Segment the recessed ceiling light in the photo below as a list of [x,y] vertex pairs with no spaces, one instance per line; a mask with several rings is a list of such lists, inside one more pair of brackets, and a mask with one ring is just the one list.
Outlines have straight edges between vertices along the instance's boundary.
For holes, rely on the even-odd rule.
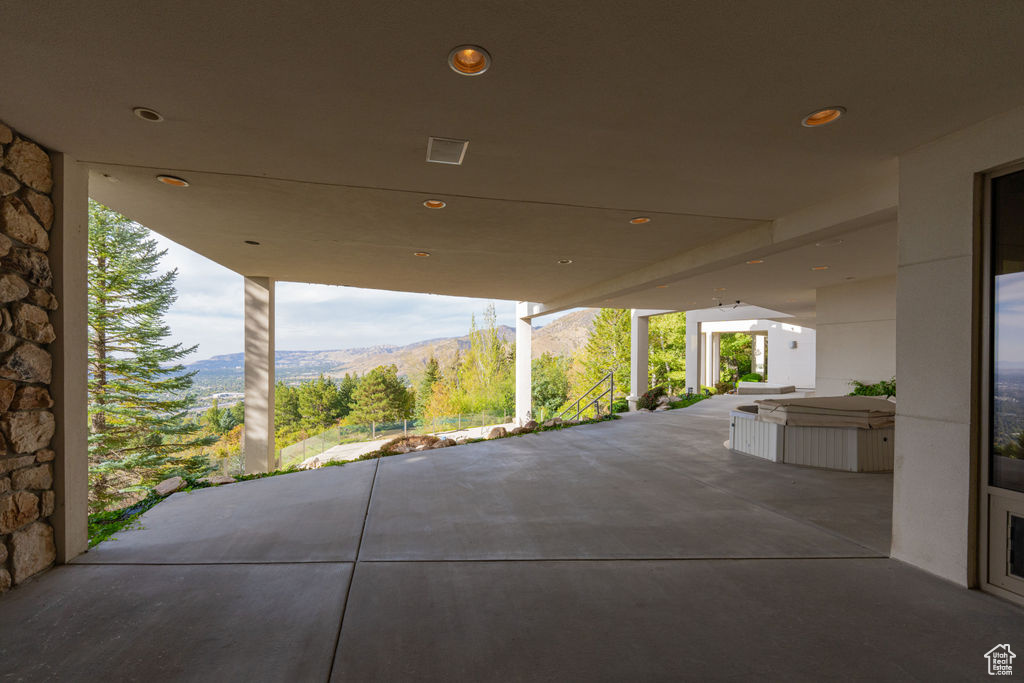
[[461,75],[474,76],[481,75],[489,69],[491,58],[487,51],[478,46],[468,45],[463,45],[453,49],[449,54],[448,61],[452,70]]
[[560,259],[556,262],[559,264],[565,265],[573,263],[573,259],[562,258],[564,259]]
[[846,111],[845,107],[834,106],[817,110],[809,114],[803,119],[802,124],[805,127],[819,127],[830,123],[841,117]]
[[666,288],[669,286],[666,284],[659,284],[661,285],[657,285],[656,288]]
[[843,244],[843,240],[839,238],[834,238],[816,242],[815,247],[825,247],[838,246]]
[[812,271],[822,271],[827,270],[831,267],[827,265],[821,265],[812,267],[811,268]]
[[418,252],[414,252],[413,255],[417,257],[429,257],[431,253],[427,252],[419,251]]
[[745,262],[747,263],[745,264],[752,265],[765,263],[763,259],[752,259]]
[[159,175],[155,177],[159,182],[176,187],[189,187],[189,182],[179,177],[167,175]]
[[252,240],[245,240],[244,243],[248,245],[259,246],[260,242]]
[[721,292],[726,290],[726,288],[722,287],[717,287],[719,288],[714,288],[713,292],[714,291],[717,292]]
[[155,110],[144,107],[135,107],[132,111],[135,116],[140,119],[149,122],[160,122],[164,120],[163,116]]
[[636,225],[649,223],[652,220],[648,217],[635,217],[630,219],[630,223]]
[[423,202],[423,204],[426,208],[433,209],[441,209],[446,207],[446,202],[439,200],[435,200],[431,199]]

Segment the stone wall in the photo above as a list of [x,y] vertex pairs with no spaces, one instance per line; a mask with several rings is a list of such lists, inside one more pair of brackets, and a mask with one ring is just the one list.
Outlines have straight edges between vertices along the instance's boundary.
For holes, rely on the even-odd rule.
[[56,427],[49,387],[51,379],[51,355],[45,347],[56,339],[48,312],[57,308],[49,259],[49,232],[54,220],[52,167],[48,152],[0,122],[0,593],[49,567],[55,561],[54,533],[48,518],[54,513],[53,467],[54,451],[49,448]]

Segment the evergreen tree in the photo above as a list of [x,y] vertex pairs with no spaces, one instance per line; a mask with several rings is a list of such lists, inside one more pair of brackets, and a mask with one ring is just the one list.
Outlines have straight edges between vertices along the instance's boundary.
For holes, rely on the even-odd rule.
[[215,438],[198,436],[199,422],[184,419],[196,402],[190,391],[195,372],[185,372],[181,361],[197,348],[163,343],[170,332],[163,319],[176,298],[175,286],[176,270],[160,273],[160,261],[164,254],[146,228],[91,200],[89,206],[88,285],[88,398],[90,475],[94,507],[105,508],[137,487],[153,484],[166,474],[187,465],[190,471],[202,470],[202,460],[175,462],[174,454],[212,443]]
[[439,364],[436,358],[432,356],[429,360],[416,392],[416,399],[415,414],[417,418],[422,419],[425,415],[433,393],[433,388],[441,376]]
[[206,425],[213,433],[221,434],[229,430],[221,430],[221,422],[226,411],[219,408],[218,401],[214,398],[212,405],[204,414],[203,420]]
[[396,365],[378,366],[363,376],[353,394],[352,410],[349,417],[351,422],[362,424],[391,422],[410,417],[413,407],[413,396],[398,376]]
[[354,392],[359,383],[359,379],[358,374],[351,375],[347,372],[343,379],[339,382],[338,389],[338,403],[340,407],[340,417],[346,417],[351,411]]
[[309,427],[323,429],[333,424],[341,417],[345,407],[337,385],[330,379],[321,374],[317,379],[305,382],[300,385],[297,390],[299,410],[304,424]]
[[301,420],[302,416],[299,405],[299,398],[297,389],[289,386],[278,380],[275,385],[275,424],[277,428],[287,427],[297,425]]

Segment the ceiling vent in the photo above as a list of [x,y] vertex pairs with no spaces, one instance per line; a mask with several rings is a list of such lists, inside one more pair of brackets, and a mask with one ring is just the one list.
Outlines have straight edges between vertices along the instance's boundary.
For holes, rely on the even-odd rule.
[[435,163],[457,165],[462,165],[468,145],[468,140],[463,140],[432,137],[428,137],[426,161]]

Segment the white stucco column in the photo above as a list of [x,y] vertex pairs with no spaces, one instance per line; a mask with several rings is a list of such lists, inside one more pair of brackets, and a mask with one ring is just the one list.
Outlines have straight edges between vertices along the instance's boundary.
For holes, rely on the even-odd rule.
[[709,335],[709,386],[713,386],[721,380],[720,367],[720,360],[721,346],[720,333],[715,332]]
[[701,393],[701,372],[702,368],[701,351],[702,344],[701,325],[699,319],[687,312],[686,317],[686,356],[685,371],[686,390],[695,393]]
[[88,174],[86,168],[65,154],[56,153],[52,155],[53,166],[55,219],[50,234],[50,258],[54,281],[54,293],[60,306],[50,314],[56,337],[50,348],[52,356],[52,381],[50,388],[54,402],[56,429],[51,443],[56,455],[54,465],[55,508],[51,518],[58,562],[65,563],[88,549],[87,518],[88,514],[87,355],[87,259],[88,237]]
[[532,419],[532,323],[531,314],[534,306],[528,302],[516,302],[516,350],[515,354],[516,384],[515,419],[520,426]]
[[753,353],[752,372],[760,374],[764,377],[766,365],[766,335],[760,334],[753,335]]
[[245,384],[244,409],[244,451],[245,469],[247,473],[266,472],[275,469],[274,428],[274,386],[275,382],[274,347],[274,281],[266,277],[246,277],[244,287],[245,354],[244,372]]
[[631,318],[630,393],[628,399],[630,411],[636,410],[639,397],[648,390],[649,344],[649,317],[641,314],[637,309],[631,309]]

